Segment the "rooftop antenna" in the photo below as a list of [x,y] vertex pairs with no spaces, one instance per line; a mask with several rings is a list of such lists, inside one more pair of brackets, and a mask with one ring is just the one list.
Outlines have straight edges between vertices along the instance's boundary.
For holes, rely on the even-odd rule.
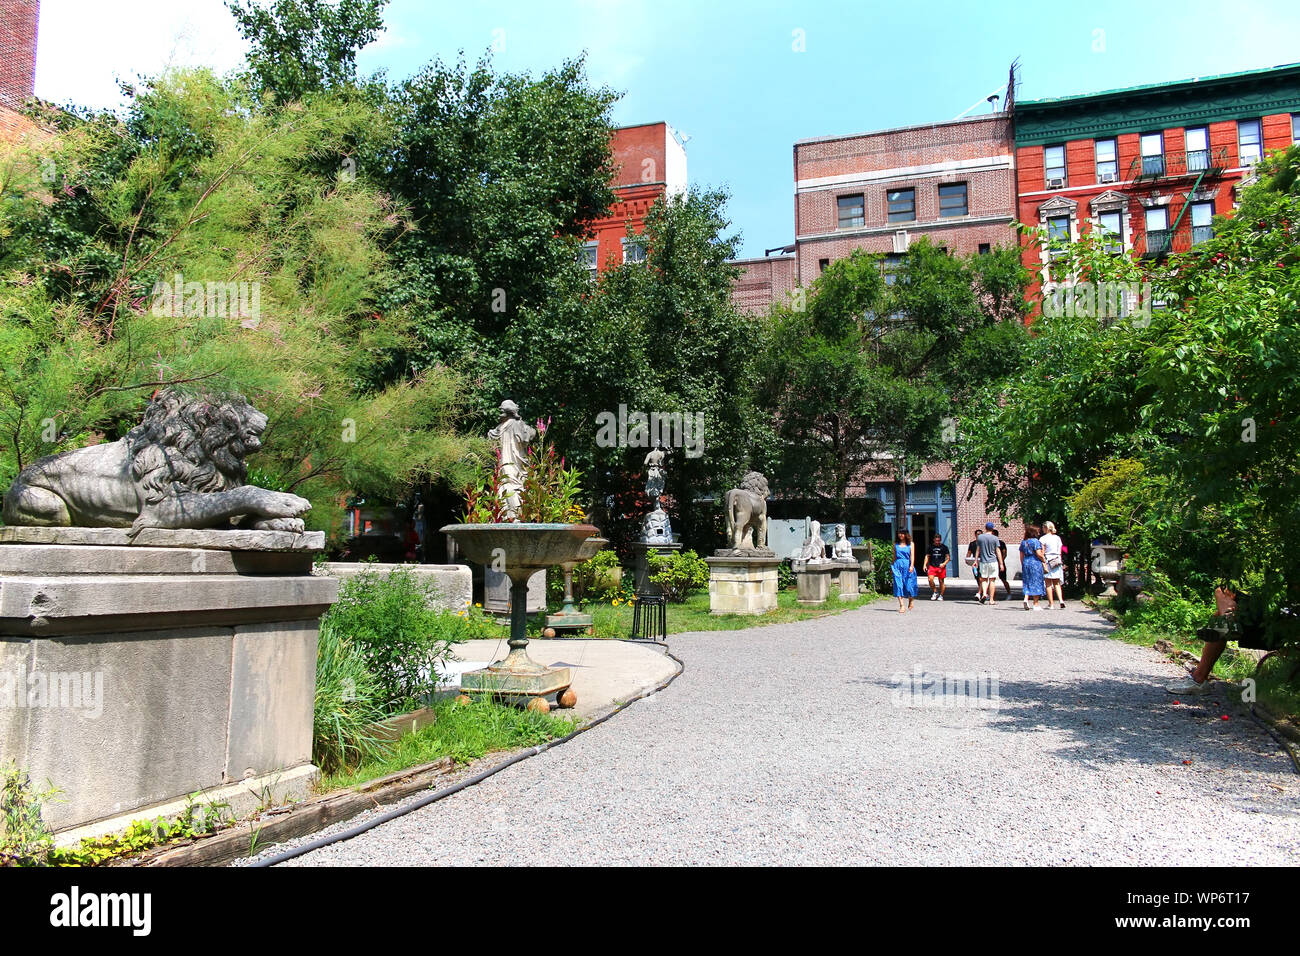
[[995,93],[986,98],[986,101],[990,104],[991,112],[997,112],[997,102],[1000,98],[999,94]]
[[[998,97],[1001,92],[1006,88],[1006,83],[997,88],[989,95],[984,98],[986,102],[992,102],[993,99]],[[955,119],[961,119],[978,107],[978,101],[956,116]]]

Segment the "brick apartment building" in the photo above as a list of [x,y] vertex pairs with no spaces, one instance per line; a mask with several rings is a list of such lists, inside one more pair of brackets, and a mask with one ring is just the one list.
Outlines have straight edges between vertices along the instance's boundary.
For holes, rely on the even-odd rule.
[[[1232,214],[1241,187],[1251,181],[1253,164],[1267,152],[1291,145],[1300,135],[1300,63],[1286,66],[1053,99],[1017,102],[1014,113],[1019,220],[1029,225],[1041,225],[1054,237],[1076,241],[1084,233],[1104,229],[1116,250],[1149,258],[1183,252],[1212,235],[1214,216]],[[1034,274],[1046,265],[1049,289],[1069,280],[1051,273],[1048,248],[1026,242],[1021,255]],[[1042,291],[1036,281],[1029,294],[1037,303]]]
[[607,216],[590,222],[590,238],[584,249],[585,263],[594,274],[628,261],[641,261],[644,257],[644,246],[627,239],[628,226],[638,235],[643,229],[645,216],[656,200],[665,194],[676,195],[685,191],[687,183],[686,154],[672,127],[662,121],[618,128],[613,133],[611,145],[617,171],[610,184],[617,197]]
[[[904,256],[911,242],[921,235],[954,254],[975,254],[1018,243],[1012,227],[1016,211],[1014,140],[1010,113],[1000,111],[974,117],[851,135],[809,138],[794,145],[795,242],[764,257],[734,261],[744,271],[732,286],[733,301],[741,311],[764,315],[796,286],[809,286],[830,263],[859,249],[884,255],[883,269]],[[962,574],[961,560],[970,531],[988,520],[984,488],[954,478],[950,464],[937,462],[908,479],[906,509],[913,536],[927,544],[937,530],[953,552],[949,573]],[[847,489],[850,497],[880,501],[892,534],[895,522],[895,483],[880,473],[862,476]],[[1003,529],[1013,552],[1023,526]],[[782,511],[779,499],[773,503],[774,514]]]
[[18,111],[34,93],[34,84],[39,4],[38,0],[0,0],[0,143],[16,141],[37,127]]

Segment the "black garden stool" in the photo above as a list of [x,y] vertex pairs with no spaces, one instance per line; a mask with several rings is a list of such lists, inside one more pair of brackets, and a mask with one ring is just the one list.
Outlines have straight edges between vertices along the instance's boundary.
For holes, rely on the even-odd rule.
[[666,641],[666,596],[661,595],[638,595],[634,607],[634,615],[631,639],[641,639]]

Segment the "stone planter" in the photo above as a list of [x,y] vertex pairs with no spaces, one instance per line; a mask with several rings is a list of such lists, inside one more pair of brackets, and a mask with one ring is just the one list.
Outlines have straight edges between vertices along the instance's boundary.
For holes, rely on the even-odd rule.
[[[567,667],[545,667],[531,660],[527,654],[526,615],[528,582],[533,575],[554,565],[578,561],[590,539],[598,535],[598,529],[588,524],[519,523],[453,524],[442,527],[442,532],[451,536],[469,559],[488,567],[495,566],[511,580],[510,651],[506,658],[484,669],[462,674],[461,687],[467,693],[485,693],[508,700],[531,699],[530,705],[549,710],[545,698],[552,695],[560,696],[571,685],[571,670]],[[572,694],[567,694],[566,703],[572,707]]]
[[1120,577],[1121,571],[1122,551],[1118,546],[1106,544],[1100,544],[1092,546],[1091,561],[1091,569],[1104,584],[1104,588],[1101,592],[1102,596],[1114,597],[1117,593],[1116,584]]
[[431,586],[430,604],[435,607],[460,612],[472,601],[472,575],[468,565],[392,564],[350,562],[327,562],[320,566],[319,573],[342,580],[346,580],[368,571],[384,576],[398,570],[410,572],[418,580]]
[[671,555],[680,552],[683,546],[680,542],[670,542],[656,543],[636,542],[631,545],[635,558],[634,572],[636,595],[641,596],[659,596],[663,590],[650,580],[649,559],[651,555]]

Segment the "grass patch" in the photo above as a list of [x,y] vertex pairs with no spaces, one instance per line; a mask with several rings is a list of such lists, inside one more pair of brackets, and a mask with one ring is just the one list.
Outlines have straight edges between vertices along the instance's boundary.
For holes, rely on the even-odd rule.
[[[697,631],[736,630],[820,617],[863,606],[879,599],[880,595],[862,595],[855,601],[840,602],[836,593],[823,605],[807,607],[798,605],[795,590],[778,591],[778,608],[765,615],[711,615],[708,592],[692,594],[681,604],[669,604],[667,608],[667,629],[669,634]],[[589,604],[584,610],[593,615],[595,638],[626,638],[632,633],[633,607],[625,603],[615,606],[605,602]],[[541,636],[539,628],[533,636]]]
[[572,717],[545,714],[495,703],[485,697],[476,695],[469,705],[459,706],[447,699],[435,705],[437,722],[414,733],[401,737],[383,757],[363,762],[354,769],[321,776],[316,788],[322,793],[362,784],[368,781],[449,756],[459,763],[466,763],[493,752],[536,745],[568,734],[577,727],[578,721]]

